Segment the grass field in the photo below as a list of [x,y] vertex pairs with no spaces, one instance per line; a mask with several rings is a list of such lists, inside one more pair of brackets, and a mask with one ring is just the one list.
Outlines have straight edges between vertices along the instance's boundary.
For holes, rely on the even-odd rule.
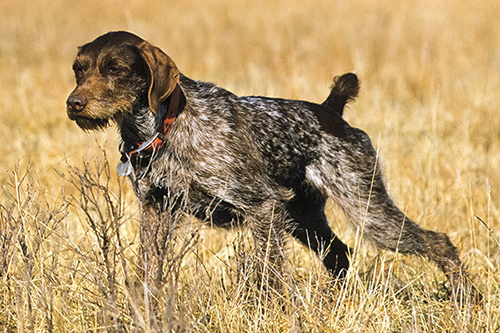
[[[184,1],[18,1],[0,2],[0,186],[0,332],[198,331],[202,332],[500,332],[500,28],[498,0],[470,1],[323,0],[257,1],[190,0]],[[187,76],[216,83],[240,95],[265,95],[322,102],[335,75],[355,70],[363,82],[359,99],[345,112],[349,123],[369,133],[381,156],[390,192],[406,213],[425,227],[447,233],[458,248],[475,284],[485,296],[483,306],[457,306],[450,298],[445,276],[432,264],[422,259],[378,251],[363,242],[354,256],[346,285],[337,285],[324,270],[320,261],[294,241],[289,244],[289,276],[286,294],[269,300],[240,287],[235,271],[247,237],[246,231],[213,231],[189,217],[173,242],[179,243],[177,256],[169,262],[169,275],[154,314],[147,311],[149,294],[136,285],[139,218],[137,202],[127,181],[116,177],[118,134],[114,129],[94,134],[84,133],[65,117],[65,99],[74,86],[71,66],[77,47],[109,30],[131,30],[163,49]],[[328,212],[333,229],[351,246],[360,244],[355,231],[347,228],[342,213],[333,205]]]

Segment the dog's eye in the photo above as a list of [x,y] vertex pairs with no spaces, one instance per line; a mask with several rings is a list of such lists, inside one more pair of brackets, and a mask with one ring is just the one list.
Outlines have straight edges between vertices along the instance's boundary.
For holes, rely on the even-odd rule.
[[83,68],[79,66],[73,66],[73,69],[75,77],[77,81],[83,78],[84,72]]
[[107,69],[107,73],[110,74],[115,74],[119,72],[119,68],[114,66],[109,66]]
[[105,74],[110,75],[115,75],[120,73],[121,72],[121,68],[115,64],[113,63],[109,63],[105,68]]

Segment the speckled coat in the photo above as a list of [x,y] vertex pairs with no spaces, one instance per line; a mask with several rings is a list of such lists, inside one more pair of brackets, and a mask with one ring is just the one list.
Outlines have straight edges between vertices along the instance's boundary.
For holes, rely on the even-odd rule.
[[124,142],[132,144],[145,141],[152,137],[165,117],[174,85],[179,84],[181,93],[179,112],[162,146],[151,154],[138,154],[131,159],[132,169],[131,180],[144,212],[142,241],[149,242],[154,234],[156,247],[162,238],[158,234],[167,234],[181,212],[186,212],[216,226],[247,225],[255,238],[257,257],[263,257],[278,271],[285,256],[283,248],[287,232],[318,253],[325,251],[323,259],[326,267],[337,276],[345,274],[349,266],[349,248],[335,236],[328,225],[324,212],[325,202],[329,197],[342,208],[352,224],[362,232],[363,237],[383,249],[424,256],[436,262],[447,275],[455,291],[461,290],[465,282],[464,268],[453,245],[445,234],[423,229],[403,214],[396,206],[386,192],[376,153],[367,134],[349,125],[342,117],[345,104],[357,95],[359,87],[357,75],[350,73],[337,78],[329,96],[322,104],[293,100],[252,96],[240,97],[211,83],[193,80],[179,73],[173,61],[159,49],[130,33],[113,31],[80,48],[74,67],[78,85],[68,99],[68,115],[86,130],[104,126],[110,118],[118,124]]

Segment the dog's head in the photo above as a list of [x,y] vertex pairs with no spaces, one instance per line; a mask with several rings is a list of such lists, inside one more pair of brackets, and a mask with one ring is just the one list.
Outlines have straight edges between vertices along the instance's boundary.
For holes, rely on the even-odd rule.
[[162,51],[134,34],[120,31],[108,33],[99,37],[93,41],[80,47],[73,65],[77,86],[69,96],[67,100],[67,113],[69,118],[75,121],[83,130],[90,130],[104,128],[109,124],[111,120],[120,121],[125,114],[133,112],[134,107],[149,105],[150,110],[156,115],[161,102],[165,101],[175,88],[179,78],[179,71],[173,61]]

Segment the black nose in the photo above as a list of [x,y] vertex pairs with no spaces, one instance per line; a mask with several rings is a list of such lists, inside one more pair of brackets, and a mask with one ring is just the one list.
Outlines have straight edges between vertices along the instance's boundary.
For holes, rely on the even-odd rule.
[[87,104],[87,99],[84,97],[79,95],[73,94],[71,94],[68,98],[66,102],[67,105],[69,109],[70,109],[74,112],[80,112],[84,109]]

